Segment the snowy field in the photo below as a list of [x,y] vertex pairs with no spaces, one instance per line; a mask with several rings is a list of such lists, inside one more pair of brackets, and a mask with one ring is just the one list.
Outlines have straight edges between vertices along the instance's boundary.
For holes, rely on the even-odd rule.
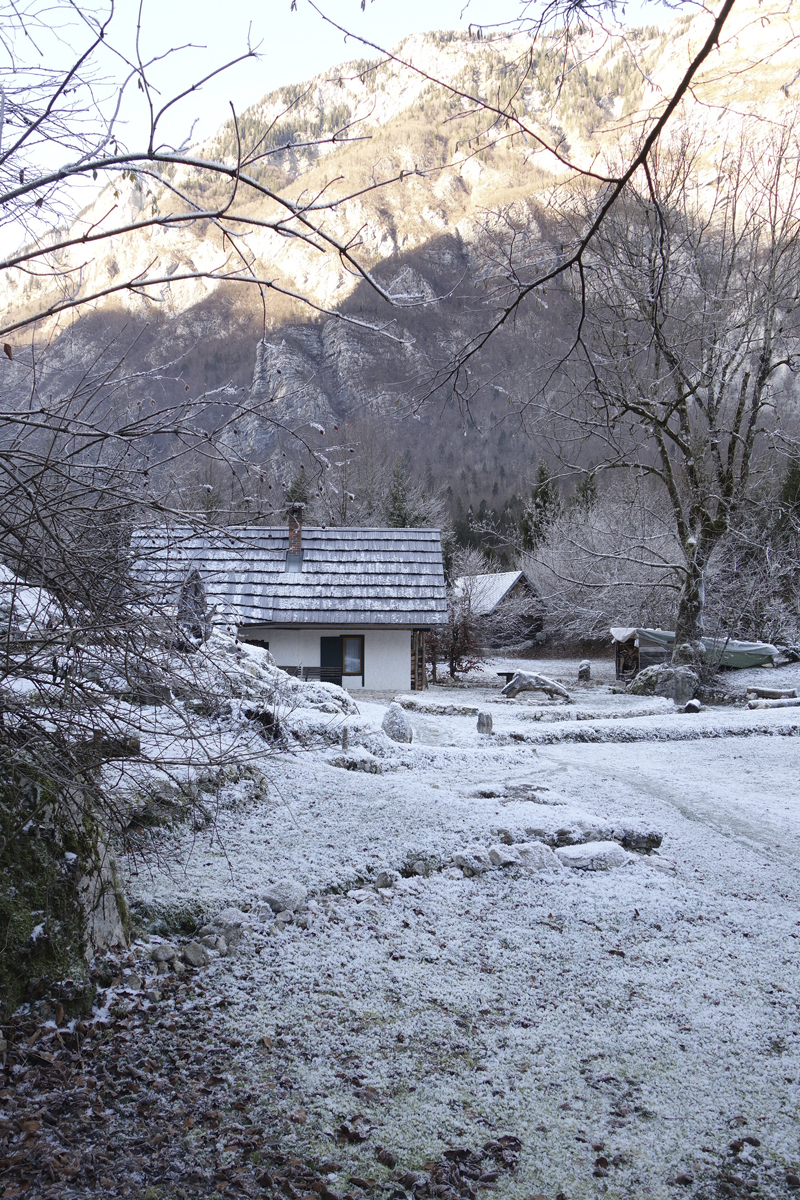
[[[351,1176],[379,1182],[389,1174],[376,1155],[384,1147],[406,1168],[420,1169],[449,1149],[480,1146],[503,1133],[523,1143],[516,1172],[499,1174],[495,1189],[509,1197],[788,1195],[799,1164],[800,1016],[798,1005],[800,946],[800,709],[757,711],[725,706],[685,716],[668,701],[612,694],[613,663],[595,663],[592,684],[576,686],[577,662],[518,663],[562,681],[574,695],[569,707],[528,694],[504,701],[496,673],[517,664],[495,662],[463,688],[441,687],[402,698],[415,732],[413,745],[388,747],[377,732],[390,697],[357,698],[359,716],[331,715],[329,744],[347,724],[349,747],[332,744],[264,760],[267,795],[221,808],[214,824],[166,846],[163,861],[186,865],[130,878],[141,911],[173,921],[187,911],[212,916],[232,905],[253,924],[229,956],[212,955],[206,986],[228,998],[224,1019],[241,1041],[240,1063],[268,1118],[279,1117],[281,1146],[331,1163],[330,1188],[343,1193]],[[625,842],[653,832],[664,836],[658,851],[618,850],[613,870],[576,870],[549,852],[540,870],[520,862],[465,876],[454,860],[468,846],[507,851],[532,842]],[[274,923],[262,900],[270,885],[288,878],[308,888],[308,911],[288,924]],[[733,685],[796,686],[800,668],[738,673]],[[476,733],[476,709],[493,715],[493,735]]]

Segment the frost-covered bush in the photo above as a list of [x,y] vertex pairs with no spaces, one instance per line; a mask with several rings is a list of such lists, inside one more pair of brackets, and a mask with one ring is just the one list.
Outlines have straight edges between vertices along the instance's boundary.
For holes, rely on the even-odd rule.
[[608,483],[591,504],[574,504],[566,508],[548,527],[547,533],[534,552],[523,556],[523,569],[542,597],[547,632],[555,641],[570,642],[608,640],[610,626],[670,627],[673,622],[681,580],[675,568],[677,541],[650,490],[639,480],[630,477]]

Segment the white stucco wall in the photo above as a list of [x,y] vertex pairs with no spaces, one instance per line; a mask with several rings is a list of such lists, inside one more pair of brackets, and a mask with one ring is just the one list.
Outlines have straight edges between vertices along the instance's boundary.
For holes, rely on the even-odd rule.
[[[364,688],[372,690],[409,691],[411,676],[411,633],[410,629],[396,630],[374,630],[353,628],[346,630],[346,635],[364,635]],[[320,667],[320,639],[325,636],[340,636],[345,632],[341,628],[281,629],[266,627],[259,629],[250,627],[241,631],[242,639],[261,639],[268,641],[270,651],[278,666],[297,666]],[[345,677],[342,684],[351,690],[361,690],[361,677]]]

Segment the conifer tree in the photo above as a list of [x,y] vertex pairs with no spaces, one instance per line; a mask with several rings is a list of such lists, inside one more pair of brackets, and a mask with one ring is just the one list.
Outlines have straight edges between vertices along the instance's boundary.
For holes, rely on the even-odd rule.
[[549,527],[561,511],[561,501],[558,481],[552,477],[547,462],[541,458],[538,468],[535,481],[531,490],[531,494],[520,521],[520,528],[523,550],[532,551],[543,540]]

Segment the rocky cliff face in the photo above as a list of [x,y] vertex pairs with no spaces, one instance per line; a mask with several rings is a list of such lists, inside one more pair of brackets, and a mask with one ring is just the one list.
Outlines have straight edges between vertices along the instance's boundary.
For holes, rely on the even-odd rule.
[[[151,390],[165,399],[225,387],[250,399],[251,414],[238,432],[253,452],[268,453],[278,423],[292,427],[370,417],[391,425],[410,412],[457,349],[484,327],[509,274],[508,246],[514,242],[515,269],[525,272],[557,260],[565,235],[548,206],[555,187],[565,185],[566,173],[527,136],[493,128],[467,101],[445,94],[426,75],[501,100],[520,85],[519,63],[531,50],[524,35],[478,42],[453,33],[409,38],[397,51],[424,75],[391,63],[352,62],[300,86],[267,96],[239,117],[238,128],[244,150],[271,153],[253,161],[249,171],[276,193],[294,197],[351,196],[325,215],[325,231],[357,246],[359,258],[396,302],[391,306],[333,254],[261,227],[247,234],[247,253],[258,274],[313,302],[315,310],[268,289],[263,307],[258,290],[216,280],[169,281],[173,275],[219,267],[232,253],[211,223],[166,232],[158,227],[63,257],[82,264],[81,286],[87,294],[148,268],[168,279],[147,294],[125,291],[46,332],[54,340],[43,373],[50,385],[74,376],[106,341],[129,347],[128,363],[158,371]],[[611,159],[628,126],[672,86],[708,28],[707,15],[680,19],[667,29],[630,30],[600,47],[578,46],[579,63],[561,80],[557,57],[536,50],[517,98],[530,126],[571,160],[583,164]],[[500,462],[525,474],[536,450],[500,443],[500,426],[530,395],[532,375],[572,328],[575,301],[565,285],[531,300],[514,325],[495,338],[462,382],[469,392],[479,377],[483,388],[469,414],[429,402],[398,437],[439,483],[448,477],[448,455],[495,470]],[[742,6],[724,45],[695,90],[693,116],[708,125],[708,156],[749,112],[778,116],[794,102],[790,82],[796,5]],[[120,180],[106,188],[76,222],[76,230],[171,209],[170,192],[159,182]],[[52,283],[6,273],[3,302],[22,311],[42,304]],[[234,130],[227,124],[196,155],[234,161]],[[241,216],[269,217],[277,211],[273,199],[242,201]],[[191,193],[197,182],[183,167],[170,181]],[[480,429],[484,438],[477,460],[465,448]],[[387,186],[364,190],[403,171],[403,178]],[[336,138],[311,150],[306,143],[338,133]]]

